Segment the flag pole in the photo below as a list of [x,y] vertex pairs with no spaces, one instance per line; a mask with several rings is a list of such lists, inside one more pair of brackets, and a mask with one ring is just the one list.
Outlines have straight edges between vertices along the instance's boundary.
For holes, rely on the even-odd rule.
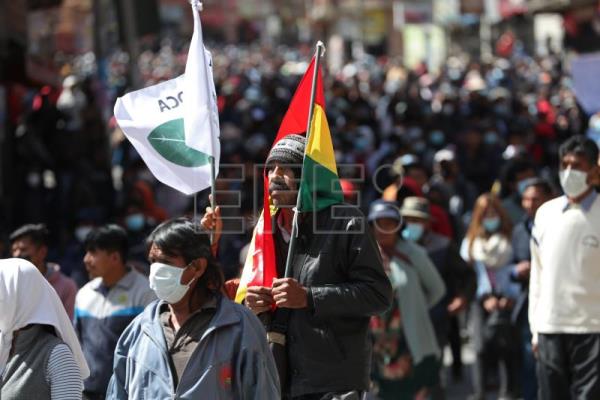
[[292,277],[291,263],[293,255],[295,251],[298,233],[298,219],[299,209],[301,205],[300,186],[304,172],[303,167],[306,156],[312,124],[312,120],[317,86],[318,73],[320,66],[320,61],[325,49],[324,44],[319,40],[316,45],[314,70],[313,74],[308,118],[306,132],[306,144],[303,157],[303,164],[301,170],[301,175],[298,180],[298,190],[296,208],[295,206],[292,224],[292,229],[286,262],[284,278]]
[[[216,194],[215,196],[216,188],[216,176],[215,157],[210,155],[211,175],[211,208],[214,214],[215,213],[216,213],[215,209],[216,203]],[[210,235],[210,239],[211,245],[214,245],[215,240],[215,236],[214,231],[211,231]]]
[[192,221],[195,223],[197,220],[197,191],[193,196],[193,217]]

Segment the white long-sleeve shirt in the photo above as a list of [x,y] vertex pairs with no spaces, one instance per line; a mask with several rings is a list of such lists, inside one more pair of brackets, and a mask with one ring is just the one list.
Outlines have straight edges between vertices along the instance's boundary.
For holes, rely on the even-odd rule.
[[537,212],[533,229],[531,248],[532,253],[529,302],[529,319],[532,332],[536,342],[538,333],[550,334],[555,333],[600,333],[600,196],[593,192],[579,204],[569,204],[565,195],[550,201],[541,206]]

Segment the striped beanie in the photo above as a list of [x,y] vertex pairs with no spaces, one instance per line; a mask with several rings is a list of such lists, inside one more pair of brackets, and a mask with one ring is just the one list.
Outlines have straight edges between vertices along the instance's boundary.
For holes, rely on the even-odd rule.
[[267,158],[266,163],[268,165],[274,162],[278,162],[284,164],[302,164],[306,143],[306,139],[304,136],[296,134],[292,134],[286,136],[275,144],[271,150]]

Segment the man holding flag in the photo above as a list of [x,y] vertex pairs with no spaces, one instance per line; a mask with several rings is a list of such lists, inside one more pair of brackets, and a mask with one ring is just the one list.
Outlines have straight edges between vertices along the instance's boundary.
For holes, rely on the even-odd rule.
[[[391,303],[392,289],[384,270],[376,243],[360,210],[343,202],[330,134],[324,110],[324,96],[317,54],[294,96],[266,162],[265,177],[265,206],[261,220],[257,226],[236,298],[257,314],[269,313],[276,308],[269,334],[269,340],[286,346],[287,364],[284,376],[288,383],[281,382],[285,397],[296,399],[360,399],[369,388],[371,346],[368,331],[369,318],[386,310]],[[308,142],[302,124],[310,119]],[[311,91],[309,76],[313,76],[313,96]]]

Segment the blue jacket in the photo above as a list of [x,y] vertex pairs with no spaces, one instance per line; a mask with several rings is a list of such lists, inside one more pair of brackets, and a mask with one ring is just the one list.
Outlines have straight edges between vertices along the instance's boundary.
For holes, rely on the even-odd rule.
[[175,388],[165,339],[159,316],[160,301],[153,302],[130,324],[119,339],[115,351],[113,372],[106,399],[150,399],[154,400],[171,399],[279,399],[280,389],[276,367],[267,344],[265,331],[258,319],[247,309],[220,296],[217,311],[191,357],[180,379],[179,385]]

